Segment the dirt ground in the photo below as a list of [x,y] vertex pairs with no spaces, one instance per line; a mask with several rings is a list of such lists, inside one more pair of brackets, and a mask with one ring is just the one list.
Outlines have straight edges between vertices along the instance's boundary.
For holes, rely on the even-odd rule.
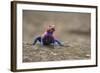
[[[54,12],[48,12],[38,11],[24,10],[23,13],[23,62],[34,62],[51,61],[69,60],[77,60],[90,59],[91,57],[91,46],[90,42],[91,37],[90,27],[90,14],[88,13],[70,13]],[[34,46],[33,47],[32,43],[36,37],[37,36],[41,35],[45,30],[48,24],[54,24],[56,27],[55,35],[57,36],[57,40],[58,39],[65,45],[63,46],[55,45],[54,47],[52,46],[43,46],[38,43]]]

